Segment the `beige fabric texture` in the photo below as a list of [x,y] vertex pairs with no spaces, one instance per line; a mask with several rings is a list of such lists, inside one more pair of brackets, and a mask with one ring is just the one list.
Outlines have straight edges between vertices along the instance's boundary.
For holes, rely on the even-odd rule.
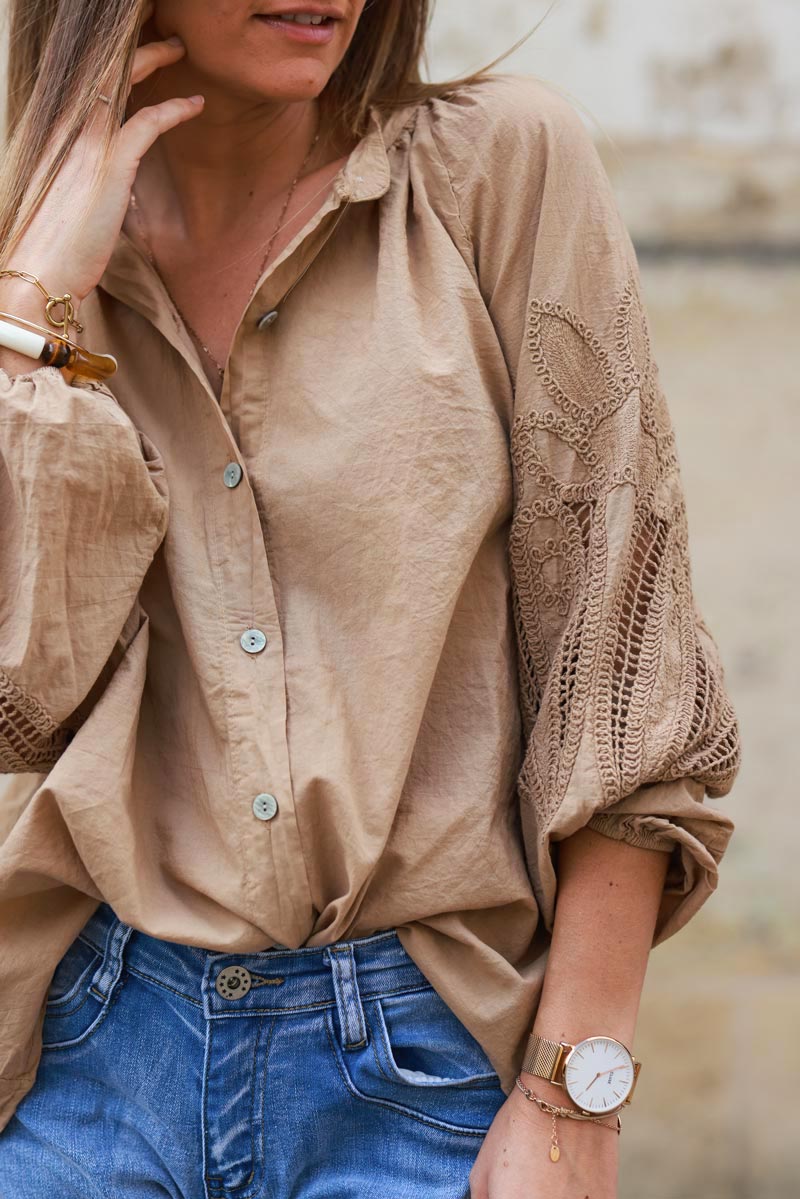
[[[155,271],[123,231],[101,283],[81,308],[90,348],[115,353],[120,367],[107,385],[69,384],[55,367],[0,378],[0,762],[19,776],[7,795],[0,847],[0,1128],[35,1081],[46,995],[55,966],[101,899],[134,928],[160,938],[229,953],[327,944],[396,927],[404,947],[487,1052],[510,1093],[541,992],[556,902],[558,843],[582,827],[672,855],[653,945],[676,933],[713,893],[734,823],[713,801],[729,793],[739,765],[738,731],[716,646],[693,601],[684,506],[673,430],[650,350],[634,252],[592,141],[568,102],[527,76],[499,76],[371,121],[320,210],[263,274],[234,339],[220,403]],[[264,791],[278,800],[274,819],[257,820],[251,804]],[[254,627],[267,637],[262,653],[245,653],[239,637]],[[255,327],[307,268],[271,327]],[[229,461],[245,471],[237,488],[222,483]]]

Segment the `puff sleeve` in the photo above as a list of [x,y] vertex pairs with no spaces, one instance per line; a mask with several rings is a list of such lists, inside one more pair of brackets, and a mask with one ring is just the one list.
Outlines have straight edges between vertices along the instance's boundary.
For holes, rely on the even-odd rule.
[[137,602],[140,584],[167,529],[168,497],[163,464],[155,448],[136,430],[108,388],[83,380],[69,384],[58,368],[42,366],[12,378],[0,367],[0,724],[0,773],[47,772],[64,752],[146,619]]
[[661,943],[685,924],[717,886],[719,864],[735,826],[728,815],[705,801],[729,793],[740,763],[739,726],[726,689],[719,651],[693,597],[686,514],[675,435],[653,358],[635,253],[595,146],[572,106],[539,82],[520,77],[487,82],[434,108],[432,128],[475,265],[476,278],[503,349],[514,389],[510,443],[514,496],[509,549],[525,755],[518,781],[522,831],[530,876],[546,927],[552,932],[557,884],[557,843],[587,824],[604,835],[672,853],[652,944]]

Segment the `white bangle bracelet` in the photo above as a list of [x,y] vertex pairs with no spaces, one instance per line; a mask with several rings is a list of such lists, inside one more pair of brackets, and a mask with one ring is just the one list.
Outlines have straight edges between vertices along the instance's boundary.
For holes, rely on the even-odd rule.
[[23,329],[4,321],[0,321],[0,346],[17,352],[33,359],[39,360],[47,340],[39,334]]

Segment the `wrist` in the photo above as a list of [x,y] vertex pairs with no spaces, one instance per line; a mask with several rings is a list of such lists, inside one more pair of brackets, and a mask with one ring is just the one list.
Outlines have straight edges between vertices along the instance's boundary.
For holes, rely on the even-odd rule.
[[558,1106],[566,1107],[574,1109],[575,1105],[566,1090],[563,1086],[521,1069],[519,1073],[520,1081],[538,1097]]
[[[520,1083],[535,1097],[555,1107],[574,1112],[581,1112],[564,1087],[521,1069],[518,1074]],[[596,1126],[600,1123],[616,1125],[616,1113],[605,1118],[602,1113],[595,1113],[596,1119],[576,1121],[564,1115],[554,1116],[548,1112],[543,1112],[534,1099],[529,1099],[514,1082],[514,1092],[518,1099],[529,1108],[534,1107],[551,1122],[553,1118],[559,1119],[559,1128],[563,1125],[575,1126],[580,1123],[582,1127]]]
[[601,1035],[610,1036],[631,1049],[635,1031],[635,1022],[624,1014],[616,1013],[608,1016],[593,1014],[584,1015],[561,1011],[544,1012],[540,1006],[529,1035],[537,1034],[545,1039],[555,1042],[566,1042],[573,1045],[586,1038]]
[[[16,277],[0,276],[0,310],[38,324],[47,329],[51,328],[46,313],[47,299],[34,283]],[[33,271],[51,296],[63,296],[69,291],[74,315],[77,320],[82,301],[81,297],[70,291],[69,285],[54,271],[50,272],[44,267],[44,273]],[[54,317],[59,318],[63,312],[63,306],[59,305],[55,308]],[[72,326],[68,335],[72,338],[75,331]],[[58,329],[52,325],[53,333],[57,335]]]
[[550,1150],[552,1161],[553,1146],[560,1144],[572,1158],[589,1149],[593,1155],[599,1150],[609,1153],[618,1153],[618,1136],[608,1137],[608,1130],[618,1131],[617,1115],[597,1120],[577,1120],[565,1115],[552,1113],[540,1107],[535,1099],[543,1100],[557,1108],[572,1111],[579,1111],[563,1088],[522,1070],[518,1074],[520,1083],[532,1094],[530,1099],[515,1083],[511,1099],[526,1127],[531,1129],[535,1138],[547,1143]]
[[[37,326],[32,332],[51,332],[55,338],[62,330],[50,326],[47,320],[44,297],[34,285],[13,277],[1,277],[0,282],[0,311]],[[10,378],[30,374],[42,365],[41,361],[0,345],[0,365]],[[71,383],[75,373],[63,367],[61,372],[67,383]],[[77,320],[79,306],[78,301],[73,301],[73,310]],[[71,327],[68,334],[73,341],[75,330]],[[19,327],[23,329],[27,327],[23,322]],[[7,323],[14,325],[15,321],[11,320]],[[0,321],[6,319],[0,315]]]

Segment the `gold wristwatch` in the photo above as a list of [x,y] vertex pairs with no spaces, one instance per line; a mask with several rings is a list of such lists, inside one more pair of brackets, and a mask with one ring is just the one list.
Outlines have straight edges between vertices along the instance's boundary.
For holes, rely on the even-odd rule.
[[554,1042],[532,1032],[529,1039],[522,1070],[564,1087],[575,1105],[584,1113],[595,1116],[616,1114],[626,1105],[630,1104],[642,1063],[635,1059],[628,1048],[620,1041],[607,1035],[598,1035],[585,1038],[573,1045],[566,1042]]

